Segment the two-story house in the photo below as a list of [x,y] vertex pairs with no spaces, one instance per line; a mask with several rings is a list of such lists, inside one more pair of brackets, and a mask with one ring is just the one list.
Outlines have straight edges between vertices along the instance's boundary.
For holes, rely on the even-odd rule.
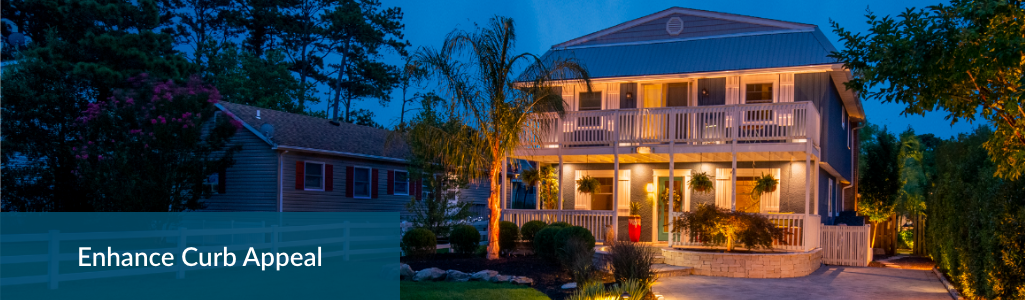
[[[626,220],[632,203],[641,207],[642,240],[686,244],[693,241],[670,240],[671,225],[668,218],[704,204],[741,211],[765,214],[779,224],[793,228],[787,249],[815,248],[818,223],[829,224],[840,211],[854,209],[853,197],[856,193],[857,139],[856,129],[866,118],[858,96],[843,86],[852,76],[829,54],[836,50],[817,26],[738,15],[675,7],[552,46],[543,59],[558,57],[578,60],[588,71],[593,81],[590,89],[573,80],[557,84],[567,111],[562,118],[555,114],[534,114],[530,124],[555,124],[538,136],[532,135],[509,157],[555,166],[560,170],[558,210],[505,209],[502,218],[519,223],[534,219],[563,220],[590,228],[600,241],[608,224],[617,229],[618,239],[626,239]],[[751,197],[756,178],[767,174],[780,181],[776,190]],[[690,190],[688,183],[694,174],[705,173],[714,181],[714,190],[704,193]],[[602,187],[588,194],[577,192],[576,180],[584,176],[597,177]],[[667,188],[683,196],[679,204],[658,199]]]

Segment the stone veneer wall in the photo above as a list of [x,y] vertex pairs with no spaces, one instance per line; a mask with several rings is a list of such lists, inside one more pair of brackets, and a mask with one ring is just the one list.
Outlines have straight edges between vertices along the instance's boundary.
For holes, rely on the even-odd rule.
[[807,276],[819,268],[822,262],[821,247],[811,251],[787,253],[718,253],[682,250],[676,249],[661,249],[667,265],[684,266],[694,268],[693,275],[748,278],[786,278]]

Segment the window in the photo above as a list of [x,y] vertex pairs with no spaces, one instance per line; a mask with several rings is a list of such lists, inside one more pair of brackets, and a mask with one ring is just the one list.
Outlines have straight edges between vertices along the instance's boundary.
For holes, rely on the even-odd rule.
[[305,162],[304,184],[305,184],[304,188],[307,190],[324,190],[324,181],[323,183],[324,175],[324,164],[315,162]]
[[394,176],[394,193],[397,195],[409,195],[409,184],[408,173],[405,171],[395,171]]
[[848,123],[848,118],[844,107],[841,107],[841,124],[842,128],[846,128],[846,124]]
[[353,196],[359,198],[371,198],[370,168],[355,167],[353,175]]
[[689,83],[667,83],[667,89],[666,106],[671,107],[682,107],[688,105]]
[[593,92],[584,92],[580,93],[579,109],[580,111],[595,110],[601,110],[602,108],[601,91],[595,91]]
[[746,99],[745,104],[773,103],[773,83],[761,83],[757,84],[746,84]]
[[602,177],[600,178],[596,178],[600,184],[599,189],[591,194],[591,210],[613,210],[613,178],[609,177]]
[[828,178],[827,193],[827,216],[833,216],[834,204],[833,204],[835,200],[833,188],[834,186],[834,182],[832,178]]
[[211,194],[220,194],[219,183],[220,183],[219,178],[221,173],[218,172],[210,175],[205,179],[204,180],[204,186],[206,186],[210,188]]

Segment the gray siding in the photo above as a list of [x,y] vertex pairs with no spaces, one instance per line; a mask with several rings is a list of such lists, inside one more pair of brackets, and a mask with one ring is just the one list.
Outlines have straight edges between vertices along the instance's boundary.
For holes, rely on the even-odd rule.
[[[781,28],[769,26],[702,17],[680,14],[672,14],[667,16],[615,32],[581,44],[582,45],[593,45],[656,40],[689,38],[730,34],[780,30]],[[679,35],[673,36],[666,31],[666,22],[673,17],[679,17],[684,23],[683,31]]]
[[277,191],[276,187],[278,163],[275,151],[270,149],[269,145],[247,129],[240,129],[232,139],[232,142],[241,145],[243,149],[234,156],[235,164],[226,170],[225,179],[225,193],[214,195],[205,201],[208,211],[277,211]]
[[[406,164],[390,163],[353,158],[293,152],[283,154],[283,178],[282,182],[283,196],[283,207],[285,212],[320,212],[324,211],[341,212],[400,212],[403,216],[408,214],[405,205],[410,201],[412,196],[404,195],[387,195],[387,170],[407,170]],[[311,191],[296,189],[296,161],[315,161],[333,165],[333,191]],[[378,170],[378,199],[363,199],[346,197],[346,168],[349,166],[369,167]]]

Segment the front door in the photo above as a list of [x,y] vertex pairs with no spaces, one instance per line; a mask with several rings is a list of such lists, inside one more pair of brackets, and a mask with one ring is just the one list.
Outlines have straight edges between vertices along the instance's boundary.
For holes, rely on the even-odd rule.
[[[669,208],[668,201],[663,201],[662,196],[666,191],[666,190],[669,185],[669,177],[658,177],[658,193],[656,193],[658,206],[658,241],[668,241],[669,231],[669,225],[666,220],[669,213]],[[673,177],[673,188],[677,195],[682,195],[683,190],[682,189],[683,177]],[[674,209],[676,211],[682,211],[678,204]]]

